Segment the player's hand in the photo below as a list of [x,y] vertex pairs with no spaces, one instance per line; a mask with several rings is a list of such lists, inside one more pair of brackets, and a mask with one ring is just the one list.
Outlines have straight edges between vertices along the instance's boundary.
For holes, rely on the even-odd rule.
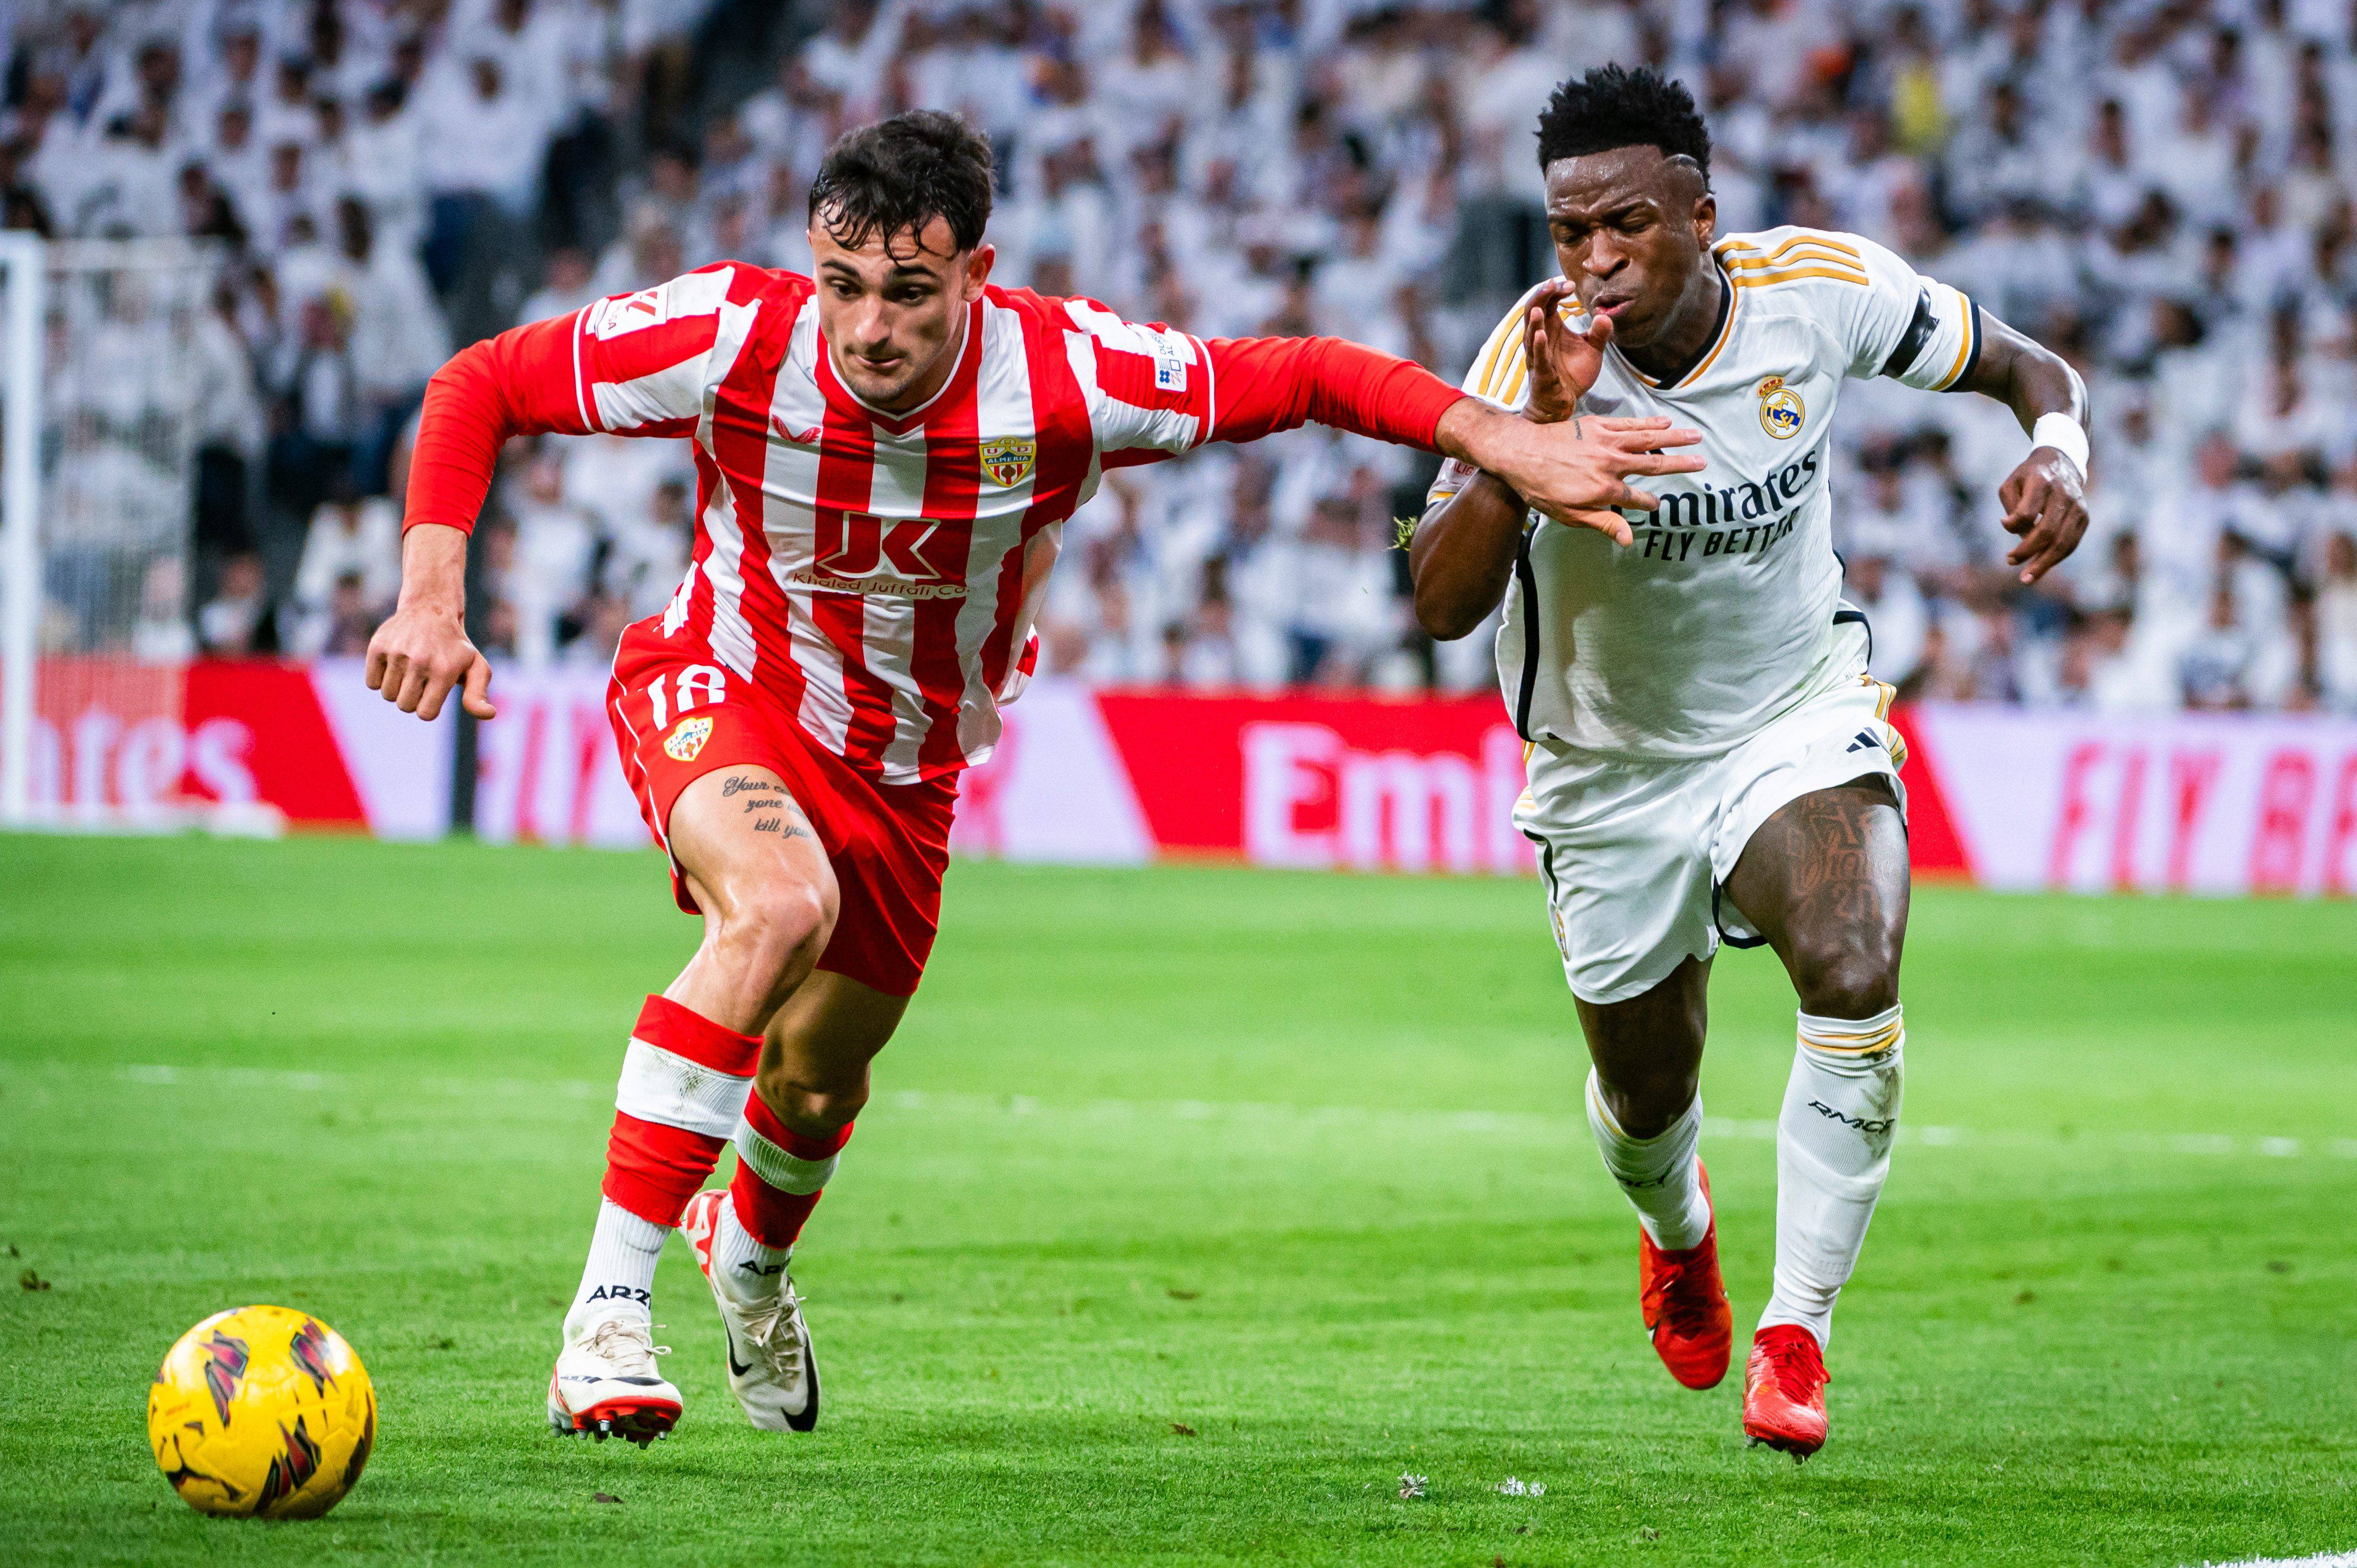
[[2038,446],[2000,485],[1999,498],[2006,510],[2002,526],[2020,541],[2007,555],[2007,565],[2019,568],[2019,581],[2033,584],[2074,552],[2090,521],[2084,500],[2084,477],[2072,458],[2052,446]]
[[1513,419],[1523,434],[1499,441],[1500,451],[1479,463],[1521,495],[1530,507],[1560,522],[1596,529],[1627,546],[1634,532],[1620,509],[1656,510],[1659,499],[1627,483],[1629,478],[1699,471],[1706,466],[1700,455],[1663,450],[1700,443],[1700,431],[1673,426],[1665,416],[1633,419],[1577,416],[1559,424],[1543,426]]
[[367,684],[402,710],[429,721],[436,719],[451,691],[460,689],[463,709],[479,719],[494,718],[496,710],[488,695],[491,676],[490,662],[466,636],[461,615],[454,608],[424,604],[402,607],[377,629],[370,643],[366,666]]
[[1609,317],[1594,317],[1586,334],[1575,332],[1562,317],[1562,306],[1576,295],[1576,285],[1566,279],[1555,279],[1544,285],[1523,317],[1523,345],[1531,388],[1524,416],[1540,423],[1559,423],[1573,416],[1578,399],[1591,388],[1602,370],[1604,349],[1612,339],[1613,327]]

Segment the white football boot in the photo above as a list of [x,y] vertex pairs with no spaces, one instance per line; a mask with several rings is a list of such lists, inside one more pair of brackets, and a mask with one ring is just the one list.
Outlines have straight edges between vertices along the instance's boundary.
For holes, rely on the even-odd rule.
[[737,1303],[715,1273],[714,1246],[718,1221],[730,1197],[725,1188],[701,1192],[686,1205],[680,1226],[713,1293],[727,1342],[728,1381],[751,1423],[761,1430],[809,1432],[815,1426],[819,1414],[820,1383],[811,1336],[790,1277],[780,1276],[777,1295],[753,1306]]
[[561,1435],[587,1435],[600,1442],[612,1435],[644,1446],[669,1433],[682,1415],[683,1402],[679,1391],[658,1373],[655,1358],[669,1353],[670,1347],[653,1345],[650,1323],[632,1316],[599,1319],[585,1325],[578,1337],[568,1337],[553,1368],[547,1407],[551,1427]]

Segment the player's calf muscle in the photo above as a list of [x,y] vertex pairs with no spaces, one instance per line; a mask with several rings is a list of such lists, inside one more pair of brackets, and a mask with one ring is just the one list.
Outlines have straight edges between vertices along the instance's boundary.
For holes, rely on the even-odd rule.
[[779,1009],[769,1028],[754,1084],[754,1091],[789,1129],[803,1136],[823,1139],[853,1122],[868,1101],[870,1064],[890,1039],[908,1004],[908,998],[877,992],[836,973],[816,974]]

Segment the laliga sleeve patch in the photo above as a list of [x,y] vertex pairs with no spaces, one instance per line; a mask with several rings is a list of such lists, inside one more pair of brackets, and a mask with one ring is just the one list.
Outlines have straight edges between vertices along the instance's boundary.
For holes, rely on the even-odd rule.
[[682,719],[663,743],[663,750],[668,757],[681,763],[692,762],[701,752],[713,732],[714,721],[711,716],[698,716]]

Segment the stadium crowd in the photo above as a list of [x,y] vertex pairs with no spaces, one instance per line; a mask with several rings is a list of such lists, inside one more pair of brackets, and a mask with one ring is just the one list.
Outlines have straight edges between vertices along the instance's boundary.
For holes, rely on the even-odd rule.
[[[455,343],[725,257],[802,269],[807,182],[841,128],[910,105],[960,110],[1001,152],[997,276],[1211,335],[1333,332],[1458,373],[1520,288],[1552,268],[1532,150],[1534,119],[1556,81],[1605,60],[1652,60],[1691,82],[1710,111],[1722,231],[1796,222],[1876,238],[2075,360],[2093,391],[2095,530],[2067,570],[2029,592],[2005,573],[1994,489],[2023,439],[1996,403],[1854,382],[1838,424],[1837,530],[1852,597],[1872,615],[1878,674],[1931,696],[2129,708],[2357,706],[2357,6],[2337,0],[1494,0],[1408,5],[1361,0],[14,0],[0,195],[7,223],[65,236],[205,236],[227,261],[193,336],[210,387],[195,437],[195,581],[149,584],[156,651],[183,637],[212,650],[358,651],[394,592],[404,438],[426,378]],[[1107,682],[1477,688],[1491,681],[1486,635],[1436,648],[1414,631],[1394,520],[1417,513],[1430,466],[1395,449],[1310,431],[1114,476],[1071,524],[1044,623],[1049,665]],[[693,476],[677,445],[595,438],[511,454],[481,539],[485,640],[517,658],[606,660],[620,628],[667,598],[692,538]]]

